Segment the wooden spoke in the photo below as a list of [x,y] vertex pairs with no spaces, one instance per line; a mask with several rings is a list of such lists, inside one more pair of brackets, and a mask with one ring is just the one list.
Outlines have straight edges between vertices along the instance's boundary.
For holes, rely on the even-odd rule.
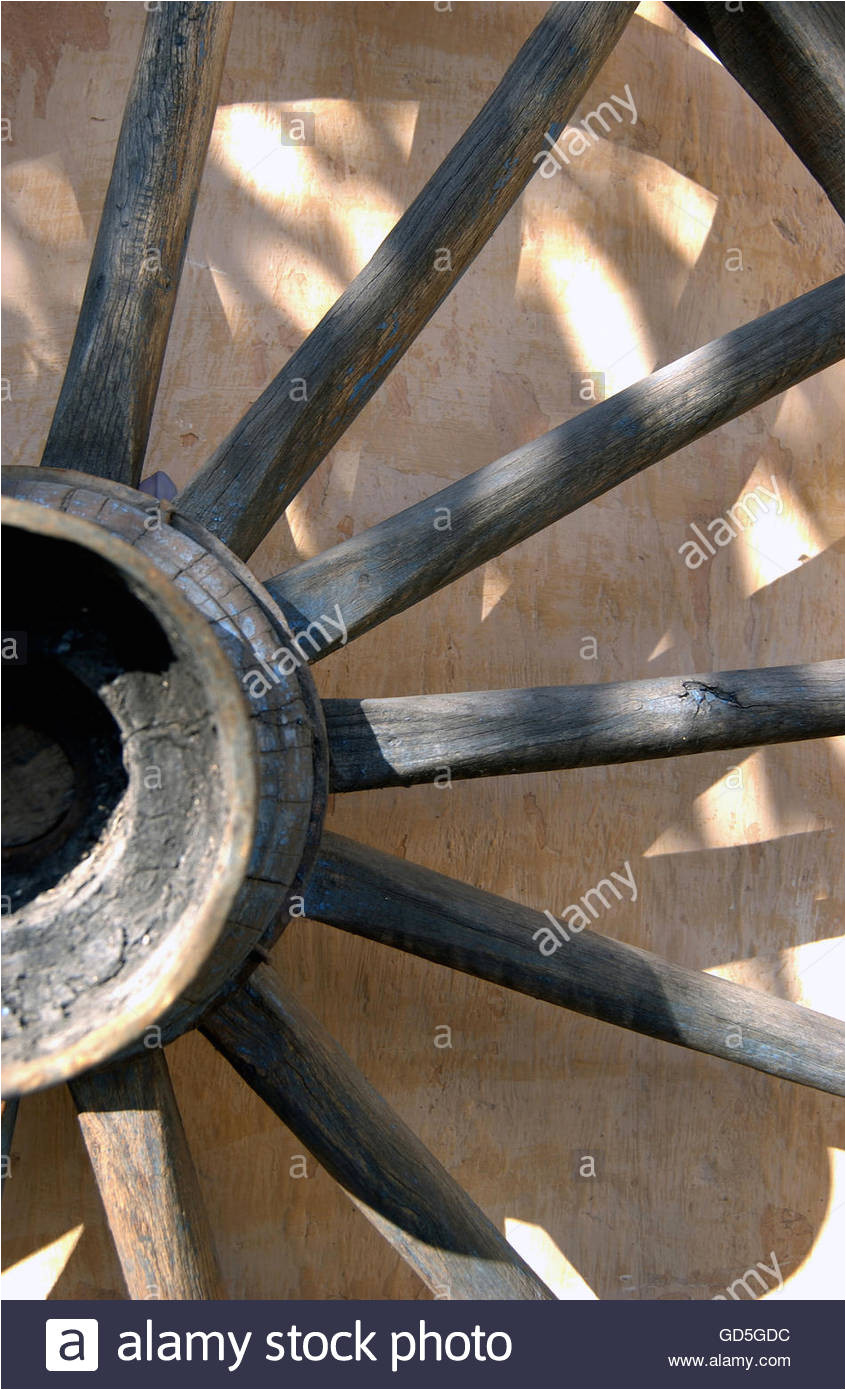
[[211,1299],[224,1297],[209,1225],[163,1051],[157,1047],[141,1055],[86,1074],[69,1082],[82,1131],[131,1299]]
[[486,105],[365,267],[180,496],[179,508],[214,531],[237,555],[248,557],[402,356],[501,221],[537,168],[550,126],[557,137],[622,32],[634,8],[632,3],[554,4],[519,53]]
[[509,1245],[504,1237],[376,1092],[318,1021],[290,996],[272,969],[262,964],[243,987],[207,1018],[202,1030],[255,1091],[292,1130],[380,1232],[438,1296],[453,1299],[552,1299],[553,1295]]
[[320,659],[338,646],[343,637],[359,635],[407,608],[644,469],[838,359],[843,353],[843,278],[839,278],[697,350],[421,502],[266,583],[296,629],[308,627],[340,609],[345,633],[323,628],[314,659]]
[[2,1110],[2,1151],[0,1155],[2,1162],[2,1176],[0,1176],[0,1192],[5,1191],[5,1182],[10,1170],[12,1145],[19,1104],[19,1098],[13,1097],[0,1103]]
[[234,5],[219,3],[170,3],[150,10],[121,129],[70,359],[42,459],[43,465],[72,468],[136,486],[140,480],[152,414],[197,194],[213,122]]
[[[639,949],[566,924],[580,925],[575,914],[549,916],[332,834],[326,834],[305,896],[307,916],[604,1021],[837,1094],[843,1094],[843,1027],[835,1019],[699,971],[686,969]],[[622,898],[631,889],[605,878],[579,902],[595,915],[596,894],[602,890],[606,899]]]
[[338,699],[323,701],[330,751],[330,790],[340,792],[435,781],[447,768],[452,779],[592,766],[831,736],[842,733],[844,720],[843,661],[601,684],[486,691],[372,700]]
[[757,3],[738,10],[721,3],[671,3],[670,7],[709,48],[762,109],[823,188],[842,218],[844,211],[844,5],[824,3]]

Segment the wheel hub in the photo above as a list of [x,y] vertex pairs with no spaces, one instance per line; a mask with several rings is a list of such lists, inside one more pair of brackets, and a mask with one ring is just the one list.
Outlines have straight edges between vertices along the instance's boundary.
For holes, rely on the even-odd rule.
[[[8,1095],[54,1083],[122,1053],[168,1041],[188,1028],[267,951],[294,912],[319,838],[326,798],[326,741],[313,682],[303,662],[279,661],[292,637],[277,609],[243,565],[213,538],[133,489],[62,470],[4,469],[4,539],[9,579],[5,657],[3,841],[3,1090]],[[259,691],[249,675],[274,659],[273,678]]]

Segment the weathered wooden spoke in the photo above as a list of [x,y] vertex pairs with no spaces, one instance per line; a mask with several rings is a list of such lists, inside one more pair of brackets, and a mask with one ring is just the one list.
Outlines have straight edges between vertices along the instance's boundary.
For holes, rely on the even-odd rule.
[[509,1245],[504,1237],[378,1094],[320,1023],[287,992],[280,978],[267,966],[261,965],[244,986],[208,1017],[202,1030],[255,1091],[308,1148],[391,1245],[438,1296],[453,1299],[552,1299],[553,1295]]
[[670,3],[670,8],[705,43],[766,114],[821,186],[842,218],[844,210],[844,20],[842,3],[759,3],[743,7],[742,11],[721,3],[685,3]]
[[844,718],[844,662],[830,661],[803,665],[646,679],[637,681],[375,699],[331,699],[323,702],[330,751],[330,790],[340,792],[435,781],[446,770],[453,779],[593,766],[832,736],[842,733]]
[[554,4],[518,54],[488,102],[365,267],[186,488],[178,506],[217,534],[238,556],[248,557],[402,356],[501,221],[537,168],[536,156],[545,151],[544,136],[552,126],[557,136],[625,27],[635,5],[603,3]]
[[213,122],[234,6],[227,3],[171,3],[150,10],[123,121],[70,358],[42,460],[45,465],[75,469],[137,486],[140,480],[157,389],[199,185]]
[[[425,500],[265,583],[296,629],[308,626],[340,608],[348,637],[361,634],[431,594],[649,466],[839,359],[843,353],[843,281],[841,277],[702,347]],[[316,661],[339,645],[342,635],[323,631],[316,645]]]
[[211,1299],[223,1296],[210,1228],[163,1051],[157,1047],[141,1055],[83,1075],[69,1082],[82,1131],[131,1299]]
[[[843,1025],[825,1015],[701,972],[680,967],[650,953],[581,928],[574,913],[563,920],[510,901],[333,834],[325,834],[304,906],[311,918],[604,1021],[830,1092],[843,1095]],[[626,890],[604,879],[597,888],[621,898]]]

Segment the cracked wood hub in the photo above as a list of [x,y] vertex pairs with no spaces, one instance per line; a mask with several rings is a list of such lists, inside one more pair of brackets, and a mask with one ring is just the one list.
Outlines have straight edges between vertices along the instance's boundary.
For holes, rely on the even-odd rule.
[[7,574],[29,576],[6,607],[18,659],[7,669],[3,751],[4,978],[3,989],[4,1092],[21,1092],[74,1075],[119,1052],[171,1038],[192,1024],[258,950],[261,955],[287,920],[286,905],[302,874],[322,816],[319,725],[307,670],[275,681],[260,701],[246,698],[242,671],[290,636],[250,575],[248,588],[227,565],[223,546],[212,555],[195,535],[180,534],[145,496],[59,470],[10,470],[5,479],[4,543]]

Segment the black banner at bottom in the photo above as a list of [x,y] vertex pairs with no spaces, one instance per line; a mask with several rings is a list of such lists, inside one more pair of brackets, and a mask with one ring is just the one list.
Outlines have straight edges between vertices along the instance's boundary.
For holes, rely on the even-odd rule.
[[843,1304],[836,1302],[581,1302],[577,1303],[239,1302],[187,1303],[71,1302],[6,1302],[2,1310],[4,1390],[36,1390],[61,1385],[68,1372],[74,1387],[141,1387],[146,1390],[231,1386],[329,1390],[339,1387],[425,1387],[542,1390],[654,1390],[693,1387],[798,1387],[802,1390],[840,1390],[844,1383]]

